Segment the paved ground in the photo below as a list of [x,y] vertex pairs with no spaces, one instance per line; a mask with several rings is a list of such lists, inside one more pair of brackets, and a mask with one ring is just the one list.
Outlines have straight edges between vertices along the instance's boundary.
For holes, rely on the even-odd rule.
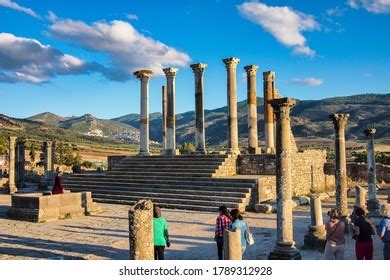
[[[127,214],[128,206],[103,204],[104,213],[82,218],[41,223],[31,223],[6,219],[5,213],[10,204],[10,196],[0,194],[0,259],[128,259],[128,225]],[[167,250],[166,259],[216,259],[216,248],[213,237],[216,214],[174,210],[162,210],[168,220],[172,246]],[[246,218],[250,225],[255,238],[255,245],[247,249],[244,259],[266,259],[269,252],[273,249],[276,235],[276,216],[272,214],[265,214],[247,213]],[[298,247],[303,246],[303,239],[310,221],[310,215],[307,207],[302,207],[294,211],[294,235]],[[322,253],[301,250],[303,259],[322,259]],[[354,242],[351,238],[347,238],[347,245],[346,259],[354,259]],[[382,259],[382,245],[379,238],[375,236],[375,259]],[[334,202],[330,201],[324,204],[324,214],[331,207]]]

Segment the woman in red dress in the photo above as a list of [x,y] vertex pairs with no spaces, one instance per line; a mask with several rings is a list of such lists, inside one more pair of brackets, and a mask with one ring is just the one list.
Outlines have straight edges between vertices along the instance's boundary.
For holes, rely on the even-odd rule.
[[63,194],[64,192],[64,188],[62,184],[62,171],[60,171],[57,174],[56,178],[55,176],[55,183],[52,192],[52,194]]

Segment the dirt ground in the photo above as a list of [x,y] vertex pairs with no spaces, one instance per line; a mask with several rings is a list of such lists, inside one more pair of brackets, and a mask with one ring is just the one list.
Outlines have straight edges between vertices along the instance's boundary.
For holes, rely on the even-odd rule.
[[[88,217],[42,223],[33,223],[6,219],[6,211],[10,204],[10,196],[0,194],[0,259],[127,259],[129,246],[128,239],[128,206],[103,204],[104,213],[93,215]],[[163,209],[163,215],[167,218],[168,222],[172,245],[166,252],[166,259],[195,260],[216,259],[216,246],[213,238],[216,213],[206,213]],[[274,247],[276,236],[276,214],[246,213],[245,218],[249,224],[255,239],[255,244],[247,249],[243,259],[267,259],[268,254]],[[305,233],[310,222],[310,214],[307,206],[294,210],[294,237],[298,248],[302,247]],[[355,259],[354,250],[354,240],[347,236],[345,259]],[[382,259],[382,244],[378,236],[374,237],[374,259]],[[301,250],[302,259],[322,259],[322,254],[318,252]],[[328,209],[334,205],[334,200],[324,202],[323,212],[326,213]]]

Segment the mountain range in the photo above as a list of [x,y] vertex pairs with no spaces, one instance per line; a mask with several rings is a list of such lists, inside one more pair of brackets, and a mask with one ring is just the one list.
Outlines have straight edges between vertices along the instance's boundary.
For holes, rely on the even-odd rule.
[[[350,117],[347,125],[346,134],[347,139],[364,139],[363,130],[372,127],[377,129],[376,139],[390,139],[390,93],[386,94],[365,94],[316,100],[297,100],[297,104],[292,110],[292,129],[296,138],[330,138],[334,133],[333,125],[328,116],[333,113],[349,113]],[[104,138],[110,140],[123,140],[130,143],[137,143],[139,139],[139,114],[131,114],[108,120],[97,118],[89,114],[78,117],[62,117],[49,112],[45,112],[25,119],[17,119],[0,114],[0,130],[18,130],[24,131],[31,137],[39,131],[51,132],[58,134],[65,134],[80,135],[91,138]],[[206,138],[207,145],[226,145],[227,125],[227,106],[211,110],[205,110]],[[176,115],[176,134],[178,143],[193,142],[194,136],[194,110]],[[238,105],[238,121],[240,142],[245,143],[247,136],[247,101],[240,101]],[[162,124],[161,113],[151,113],[149,117],[150,121],[150,140],[162,142]],[[257,98],[258,112],[258,122],[259,138],[264,140],[264,117],[263,98]]]

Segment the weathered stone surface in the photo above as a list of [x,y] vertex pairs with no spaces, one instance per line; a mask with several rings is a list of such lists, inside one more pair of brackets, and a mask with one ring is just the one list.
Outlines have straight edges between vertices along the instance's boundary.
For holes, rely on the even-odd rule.
[[16,142],[16,146],[15,169],[15,175],[16,185],[17,189],[21,188],[24,186],[25,168],[25,146],[26,142],[22,139],[23,140],[19,140]]
[[109,156],[107,157],[108,165],[108,170],[111,170],[114,166],[118,165],[121,161],[127,157],[128,156]]
[[244,67],[247,75],[247,102],[248,110],[247,108],[248,130],[248,145],[247,152],[250,154],[260,154],[261,150],[258,146],[258,139],[257,116],[257,103],[256,80],[256,74],[258,69],[258,65],[249,65]]
[[241,236],[241,231],[238,229],[234,229],[236,230],[225,230],[223,237],[224,242],[224,246],[223,251],[224,260],[242,260]]
[[7,212],[7,216],[13,219],[20,220],[24,220],[34,222],[44,222],[48,221],[78,217],[88,214],[95,211],[99,212],[102,210],[96,204],[92,202],[91,193],[87,193],[67,193],[56,195],[44,195],[40,193],[28,194],[17,194],[12,196],[12,205]]
[[9,178],[8,185],[7,189],[8,193],[12,194],[16,192],[17,190],[15,182],[16,178],[15,173],[15,143],[17,138],[13,136],[10,136],[9,139],[9,172],[8,170]]
[[130,208],[128,213],[129,223],[129,256],[130,260],[153,260],[154,258],[153,228],[153,205],[152,201],[148,200],[142,200]]
[[166,85],[163,85],[162,88],[162,143],[163,145],[162,150],[165,151],[167,147],[167,142],[166,138],[167,130],[167,89]]
[[256,212],[259,213],[264,213],[268,214],[272,213],[273,207],[271,204],[256,204],[255,207]]
[[265,130],[264,135],[265,133],[265,153],[275,153],[275,140],[274,131],[275,127],[274,110],[269,102],[276,97],[275,80],[275,72],[271,71],[267,71],[263,72],[264,106],[264,118]]
[[366,195],[367,191],[362,187],[358,185],[355,188],[355,202],[354,206],[357,207],[364,208],[362,209],[367,210],[366,203]]
[[325,227],[323,223],[322,210],[321,197],[317,195],[310,196],[310,204],[311,224],[308,229],[308,231],[304,239],[304,245],[305,249],[317,250],[322,252],[326,241],[326,232]]

